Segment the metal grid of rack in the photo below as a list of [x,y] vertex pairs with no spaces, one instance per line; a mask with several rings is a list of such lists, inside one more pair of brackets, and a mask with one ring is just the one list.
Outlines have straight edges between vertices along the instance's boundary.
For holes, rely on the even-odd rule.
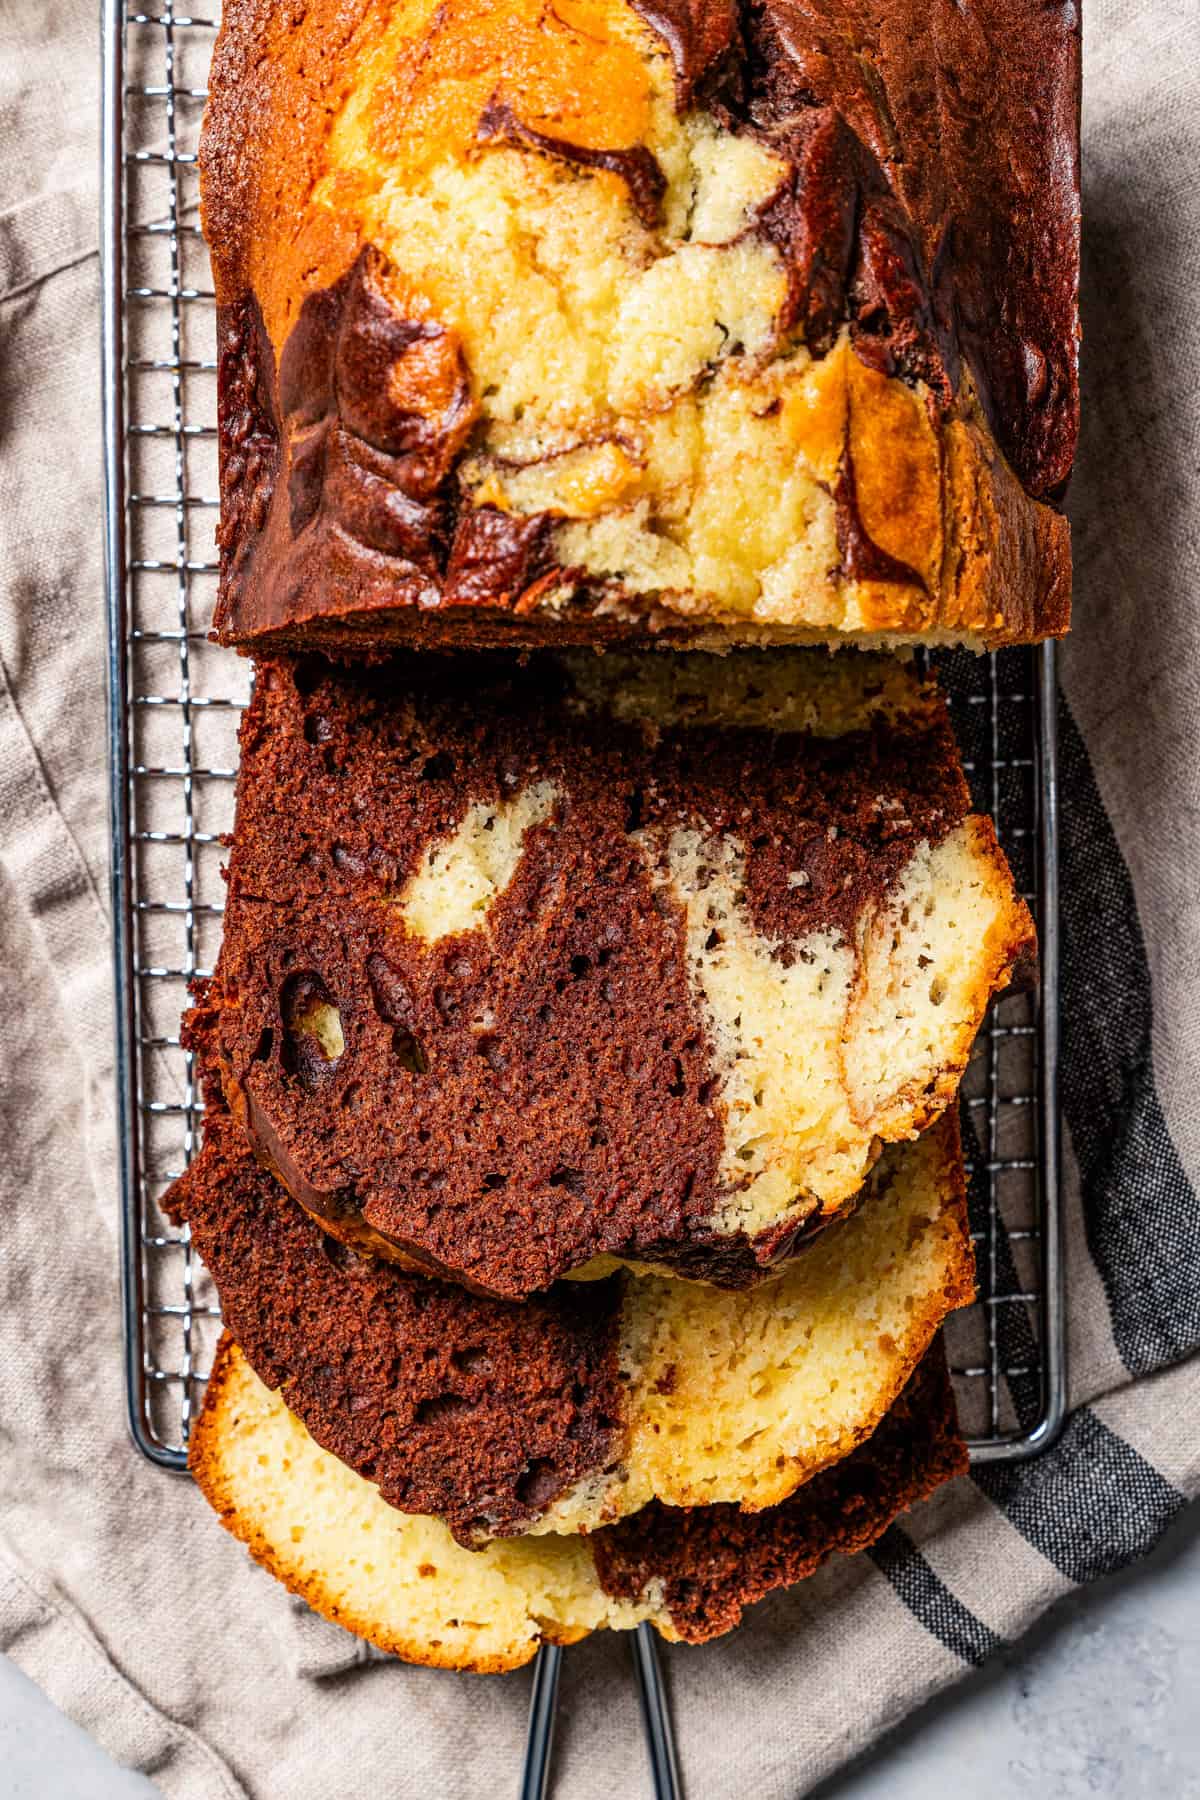
[[[130,1428],[145,1456],[180,1469],[220,1326],[215,1293],[186,1236],[168,1225],[156,1202],[196,1148],[200,1096],[177,1032],[189,981],[213,965],[222,903],[220,835],[231,827],[238,718],[248,695],[249,665],[206,639],[216,584],[215,324],[211,280],[198,222],[196,148],[216,18],[187,16],[168,3],[153,11],[126,11],[121,0],[105,0],[105,316],[114,887],[126,1266],[126,1328]],[[1063,1364],[1057,1192],[1054,675],[1052,649],[938,658],[978,805],[991,814],[1041,929],[1041,991],[1008,995],[993,1009],[964,1082],[962,1109],[971,1175],[970,1202],[980,1281],[979,1302],[950,1322],[948,1343],[964,1427],[980,1462],[1029,1456],[1051,1438],[1062,1420]]]

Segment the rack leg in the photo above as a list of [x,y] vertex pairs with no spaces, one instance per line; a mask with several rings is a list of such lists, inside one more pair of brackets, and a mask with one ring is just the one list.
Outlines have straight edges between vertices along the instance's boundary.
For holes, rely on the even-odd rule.
[[545,1800],[548,1791],[562,1651],[558,1645],[543,1645],[535,1661],[526,1746],[518,1800]]
[[638,1627],[633,1640],[633,1651],[643,1726],[650,1761],[655,1800],[683,1800],[671,1719],[658,1653],[656,1634],[647,1623]]

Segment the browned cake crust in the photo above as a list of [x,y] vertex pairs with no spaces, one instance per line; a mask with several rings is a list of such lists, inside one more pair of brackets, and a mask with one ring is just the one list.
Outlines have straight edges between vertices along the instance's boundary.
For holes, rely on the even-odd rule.
[[736,1627],[746,1606],[811,1574],[834,1553],[853,1554],[876,1541],[895,1518],[967,1468],[941,1342],[933,1346],[874,1435],[790,1500],[749,1518],[724,1505],[681,1510],[651,1506],[631,1520],[578,1539],[530,1539],[463,1557],[428,1521],[412,1522],[373,1503],[365,1482],[313,1447],[248,1372],[239,1348],[227,1334],[219,1348],[190,1451],[191,1471],[220,1520],[278,1580],[326,1617],[409,1662],[488,1674],[528,1663],[542,1641],[572,1643],[596,1628],[630,1629],[645,1618],[669,1638],[703,1643]]
[[[731,0],[691,8],[677,0],[580,0],[564,14],[529,0],[316,0],[299,10],[264,0],[227,0],[202,148],[204,209],[220,312],[221,573],[217,633],[239,645],[369,649],[394,641],[467,645],[832,636],[1028,641],[1066,630],[1070,597],[1069,532],[1052,503],[1069,477],[1077,429],[1079,32],[1075,0],[886,0]],[[787,546],[747,548],[763,517],[778,512],[802,473],[808,496]],[[688,354],[678,370],[634,340],[649,319]],[[621,311],[624,290],[645,275],[646,306]],[[512,375],[533,343],[540,374]],[[719,495],[712,531],[700,518]]]
[[438,1514],[463,1542],[524,1530],[559,1493],[616,1458],[624,1409],[615,1360],[620,1280],[564,1286],[517,1309],[352,1253],[324,1236],[253,1160],[227,1117],[219,1109],[208,1114],[204,1148],[164,1202],[172,1217],[188,1222],[194,1243],[217,1284],[225,1321],[264,1383],[279,1390],[318,1442],[376,1484],[388,1503],[406,1512]]
[[[823,1200],[793,1181],[785,1205],[746,1228],[721,1213],[754,1169],[732,1153],[723,1074],[696,985],[683,904],[656,873],[652,845],[693,824],[715,842],[745,846],[737,904],[770,972],[854,938],[866,913],[892,891],[919,845],[938,845],[965,820],[969,800],[942,699],[888,663],[877,674],[901,699],[833,737],[720,723],[721,680],[758,692],[742,670],[788,675],[778,652],[747,663],[700,657],[691,727],[582,709],[579,690],[560,663],[411,659],[351,676],[317,662],[263,664],[245,723],[224,940],[215,979],[196,1011],[195,1027],[212,1033],[228,1102],[260,1157],[332,1232],[510,1299],[526,1296],[605,1253],[733,1286],[753,1282],[847,1205],[869,1169],[873,1131],[895,1138],[917,1131],[949,1101],[989,991],[1033,940],[1028,916],[1016,899],[945,1067],[922,1072],[896,1120],[868,1123],[860,1160]],[[418,869],[452,870],[454,834],[481,816],[471,853],[500,841],[509,808],[543,797],[485,909],[427,923],[409,898]],[[989,833],[981,867],[1010,893],[1007,871]],[[750,1129],[767,1132],[774,1073],[767,1067],[756,1113]],[[853,664],[855,707],[876,679],[864,658]],[[440,901],[453,913],[474,865]],[[706,941],[711,954],[735,927],[721,926]],[[321,1043],[322,1018],[337,1035]]]
[[605,1592],[619,1599],[639,1600],[655,1582],[661,1585],[661,1606],[672,1635],[692,1643],[704,1642],[736,1628],[745,1608],[775,1590],[804,1580],[834,1553],[852,1554],[871,1546],[898,1514],[967,1470],[968,1458],[958,1427],[953,1391],[940,1336],[882,1423],[863,1445],[805,1485],[792,1499],[753,1515],[727,1505],[679,1510],[652,1503],[629,1518],[594,1535],[592,1543],[598,1577]]

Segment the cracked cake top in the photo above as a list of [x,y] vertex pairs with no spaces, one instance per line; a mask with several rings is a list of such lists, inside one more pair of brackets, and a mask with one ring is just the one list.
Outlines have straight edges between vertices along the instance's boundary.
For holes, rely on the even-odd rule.
[[301,9],[229,0],[215,60],[202,150],[204,213],[220,305],[221,579],[216,627],[228,642],[369,649],[394,641],[470,644],[679,639],[1029,640],[1066,629],[1070,583],[1067,525],[1053,505],[1069,476],[1077,426],[1078,16],[1070,0],[886,0],[666,0],[317,0]]

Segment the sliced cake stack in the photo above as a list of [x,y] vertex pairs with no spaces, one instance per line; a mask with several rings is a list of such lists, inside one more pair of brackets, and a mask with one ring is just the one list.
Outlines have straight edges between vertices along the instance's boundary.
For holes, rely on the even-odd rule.
[[942,697],[921,669],[868,645],[1023,642],[1066,628],[1070,564],[1060,494],[1075,437],[1077,31],[1069,8],[985,0],[969,15],[890,0],[881,20],[856,6],[619,0],[366,0],[293,9],[227,0],[204,139],[205,213],[221,310],[221,637],[259,659],[242,748],[222,954],[185,1025],[208,1099],[204,1149],[168,1198],[215,1278],[227,1329],[191,1452],[197,1480],[227,1526],[317,1609],[411,1660],[484,1670],[516,1667],[543,1642],[644,1622],[696,1642],[730,1629],[750,1601],[876,1539],[893,1517],[965,1466],[938,1328],[974,1291],[954,1097],[991,995],[1036,965],[1033,927],[988,820],[974,812]]
[[[195,1445],[196,1473],[234,1528],[313,1601],[411,1654],[499,1666],[526,1658],[542,1636],[646,1619],[697,1637],[725,1628],[743,1603],[834,1549],[871,1540],[900,1508],[962,1465],[935,1334],[974,1287],[953,1096],[989,997],[1032,952],[1033,930],[987,820],[974,814],[937,689],[889,658],[781,649],[736,656],[396,657],[361,671],[281,658],[262,662],[245,723],[222,955],[186,1026],[210,1094],[205,1148],[170,1198],[215,1279],[231,1336]],[[692,1609],[677,1622],[668,1596],[678,1589]],[[715,1557],[710,1600],[694,1584]]]

